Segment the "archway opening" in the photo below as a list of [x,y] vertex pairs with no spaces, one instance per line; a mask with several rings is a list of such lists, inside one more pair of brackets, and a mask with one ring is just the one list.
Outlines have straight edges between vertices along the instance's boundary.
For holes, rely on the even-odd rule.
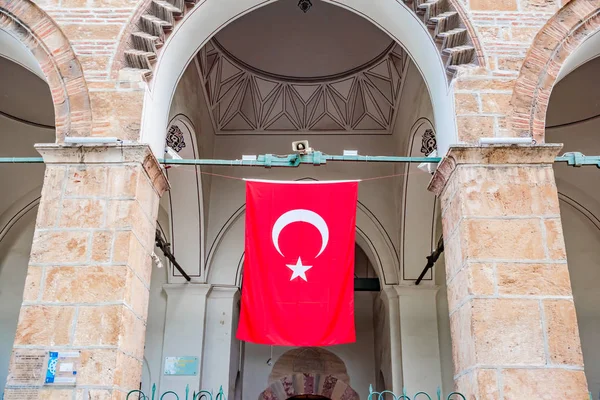
[[[426,156],[436,149],[436,119],[428,85],[422,72],[403,44],[395,41],[366,18],[329,2],[313,1],[314,6],[307,15],[297,8],[297,3],[278,1],[260,8],[226,25],[199,47],[182,74],[167,109],[170,123],[166,144],[170,153],[187,158],[239,159],[243,155],[289,153],[292,141],[308,139],[312,148],[331,154],[341,154],[344,150],[355,149],[361,154]],[[433,274],[428,274],[422,284],[427,298],[427,335],[420,337],[408,328],[421,319],[421,299],[409,293],[401,293],[409,298],[399,305],[399,286],[412,284],[417,278],[439,236],[434,195],[423,189],[430,177],[427,172],[403,165],[333,163],[321,168],[302,166],[298,168],[252,169],[218,166],[197,168],[185,166],[171,168],[168,173],[178,177],[169,195],[162,198],[160,223],[178,258],[195,283],[210,288],[194,329],[203,333],[198,351],[205,365],[195,382],[190,377],[190,384],[211,390],[223,385],[229,397],[255,398],[264,390],[271,367],[267,361],[279,358],[288,348],[271,347],[238,342],[235,338],[244,249],[244,178],[275,180],[336,180],[373,178],[360,183],[357,217],[356,278],[377,281],[370,291],[355,291],[355,311],[358,339],[355,344],[327,348],[347,362],[353,385],[363,393],[382,376],[381,381],[401,392],[404,378],[413,391],[426,390],[432,394],[441,384]],[[169,328],[168,298],[150,296],[149,326],[165,326],[165,332],[148,332],[146,358],[160,376],[161,355],[149,349],[151,343],[169,350],[183,344]],[[184,279],[171,269],[167,285],[183,283]],[[402,306],[409,317],[401,330],[399,311]],[[403,346],[415,352],[415,356],[402,360]],[[425,364],[417,354],[433,348]],[[191,231],[200,238],[200,245],[191,245]],[[162,376],[161,393],[171,384]],[[427,388],[421,370],[428,370]],[[154,89],[161,85],[158,71]],[[178,124],[185,119],[186,133]]]
[[[15,337],[19,312],[23,301],[35,301],[43,295],[39,291],[43,274],[48,273],[47,292],[57,290],[52,276],[60,268],[40,267],[28,267],[29,258],[44,175],[44,164],[1,164],[0,169],[0,184],[3,189],[0,198],[0,392],[4,392],[10,357]],[[54,110],[51,93],[38,62],[25,45],[16,38],[0,28],[0,114],[0,157],[34,157],[39,155],[34,148],[34,143],[49,143],[55,141]],[[41,215],[40,224],[57,224],[58,220],[52,220],[49,215]]]
[[[600,300],[600,203],[600,189],[590,182],[597,180],[598,171],[595,167],[577,168],[555,163],[554,170],[559,196],[559,200],[568,264],[559,264],[551,267],[564,270],[565,280],[553,282],[557,296],[572,288],[573,297],[577,319],[561,336],[566,349],[571,348],[569,338],[577,338],[573,331],[578,327],[583,355],[566,351],[560,353],[560,362],[580,365],[582,356],[589,388],[595,398],[600,392],[600,350],[597,345],[600,331],[600,311],[598,307]],[[600,84],[596,78],[597,72],[600,67],[600,34],[595,34],[587,40],[566,60],[559,74],[560,81],[555,85],[550,98],[546,120],[546,143],[564,143],[563,152],[580,152],[587,155],[600,155],[600,143],[597,138],[600,127]],[[569,307],[568,302],[556,301],[556,308],[545,312],[557,312],[561,307]],[[545,266],[534,272],[541,277]]]
[[[425,13],[425,23],[407,6],[394,0],[378,0],[375,7],[359,1],[316,0],[308,15],[322,12],[330,4],[354,14],[378,27],[397,43],[401,43],[404,50],[414,61],[414,65],[424,80],[427,92],[433,104],[439,144],[443,153],[456,139],[456,126],[452,90],[448,89],[447,75],[455,65],[476,62],[475,49],[470,43],[469,35],[456,11],[445,13],[442,7],[455,7],[447,3],[437,5],[431,13]],[[184,79],[185,67],[195,59],[199,51],[217,36],[237,23],[239,19],[248,17],[276,4],[277,0],[260,1],[254,0],[245,3],[233,2],[227,6],[215,1],[204,2],[194,8],[165,44],[153,72],[153,79],[145,100],[142,135],[144,141],[150,143],[156,154],[162,156],[164,147],[164,128],[168,122],[168,109],[179,82]],[[464,44],[447,52],[451,57],[443,62],[436,40],[442,42],[442,48],[460,42]],[[433,41],[428,28],[439,23],[443,27],[434,31],[440,36]],[[288,29],[285,35],[271,35],[279,40],[295,34]],[[366,56],[379,48],[375,46],[361,52]],[[334,22],[326,32],[331,32],[337,25],[338,20]],[[257,36],[253,33],[246,38],[251,40]],[[357,55],[356,51],[346,51],[347,54]],[[247,57],[237,55],[242,62]],[[327,35],[319,38],[328,42]],[[302,68],[304,61],[295,67]],[[290,59],[302,58],[300,54]],[[305,37],[298,34],[300,41]],[[454,38],[447,40],[447,34]],[[347,49],[347,45],[337,47]],[[340,60],[348,59],[345,55]],[[261,27],[258,32],[266,30]]]

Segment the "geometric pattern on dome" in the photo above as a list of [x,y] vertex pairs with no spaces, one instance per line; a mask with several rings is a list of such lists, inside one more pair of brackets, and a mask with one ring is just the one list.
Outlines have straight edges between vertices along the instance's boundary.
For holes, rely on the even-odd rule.
[[214,127],[217,133],[248,131],[263,132],[324,131],[335,132],[388,133],[392,131],[395,113],[399,101],[404,72],[408,58],[402,48],[396,45],[378,60],[361,70],[345,76],[317,82],[300,82],[267,76],[239,65],[210,40],[198,54],[202,80]]

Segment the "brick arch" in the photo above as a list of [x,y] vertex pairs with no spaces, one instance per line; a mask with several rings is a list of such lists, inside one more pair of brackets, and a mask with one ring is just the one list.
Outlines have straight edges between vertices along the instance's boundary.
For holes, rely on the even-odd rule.
[[539,144],[544,141],[546,114],[549,103],[551,92],[555,84],[562,65],[570,54],[589,37],[600,30],[600,0],[572,0],[551,18],[536,36],[521,68],[519,76],[515,84],[511,102],[512,108],[510,118],[512,134],[516,136],[532,136]]
[[303,373],[286,376],[270,384],[259,396],[258,400],[286,400],[292,397],[303,395],[315,395],[324,397],[333,400],[359,400],[360,398],[357,392],[344,381],[333,375],[327,375],[308,373]]
[[[186,13],[200,3],[200,0],[168,0],[159,2],[151,0],[141,0],[119,42],[111,75],[116,75],[120,69],[125,67],[138,70],[146,81],[151,80],[160,49],[177,26],[182,23]],[[435,42],[446,69],[450,81],[455,76],[459,66],[485,65],[482,47],[463,5],[457,0],[403,0],[403,2],[427,28]]]
[[4,30],[22,42],[31,52],[38,61],[49,85],[54,105],[56,133],[57,141],[62,141],[65,136],[87,136],[91,133],[92,117],[89,95],[81,66],[72,49],[66,37],[55,22],[42,10],[30,0],[0,0],[0,29]]

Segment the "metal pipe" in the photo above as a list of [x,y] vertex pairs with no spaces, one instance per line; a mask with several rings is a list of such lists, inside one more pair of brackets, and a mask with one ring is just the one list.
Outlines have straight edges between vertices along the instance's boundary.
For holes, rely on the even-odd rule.
[[70,136],[66,136],[63,141],[68,144],[73,144],[77,145],[86,144],[106,144],[122,142],[119,138],[116,137],[98,136],[78,137]]
[[480,138],[478,142],[482,145],[532,145],[533,141],[532,137],[488,137],[486,138]]
[[43,158],[39,157],[0,157],[0,163],[44,163]]
[[[325,164],[327,161],[367,163],[369,162],[384,163],[424,163],[435,164],[439,163],[442,159],[441,157],[417,157],[383,156],[343,155],[327,155],[320,152],[316,152],[309,154],[303,154],[275,155],[271,154],[259,155],[254,159],[248,158],[239,160],[207,159],[158,159],[159,163],[166,165],[227,166],[239,166],[262,167],[270,168],[273,167],[296,167],[302,164],[311,164],[317,166]],[[564,162],[571,166],[579,167],[586,165],[594,165],[600,168],[600,156],[586,156],[581,153],[575,152],[569,152],[555,158],[555,163]],[[21,163],[44,163],[43,157],[0,157],[0,164]]]

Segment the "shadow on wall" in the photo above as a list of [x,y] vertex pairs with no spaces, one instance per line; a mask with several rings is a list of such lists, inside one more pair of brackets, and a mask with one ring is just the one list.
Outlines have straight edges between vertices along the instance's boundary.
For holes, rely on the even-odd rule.
[[0,393],[3,393],[8,371],[9,362],[15,335],[20,308],[23,297],[25,284],[28,268],[28,264],[35,226],[35,220],[37,212],[37,206],[20,218],[5,235],[0,242]]

